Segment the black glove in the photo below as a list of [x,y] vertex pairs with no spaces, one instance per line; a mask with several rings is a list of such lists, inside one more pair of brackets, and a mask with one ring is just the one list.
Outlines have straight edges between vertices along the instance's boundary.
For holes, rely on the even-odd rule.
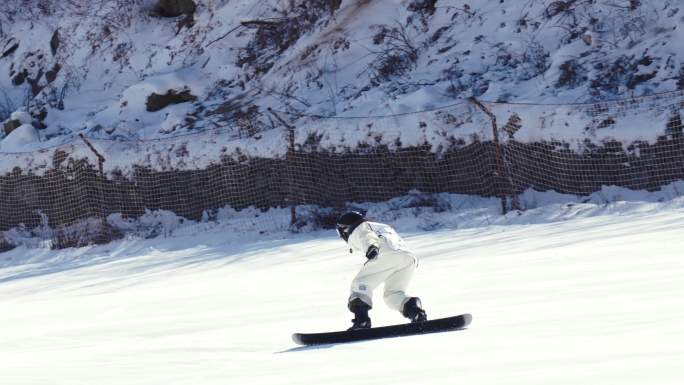
[[373,245],[369,247],[366,253],[366,258],[369,260],[376,258],[379,252],[378,247]]

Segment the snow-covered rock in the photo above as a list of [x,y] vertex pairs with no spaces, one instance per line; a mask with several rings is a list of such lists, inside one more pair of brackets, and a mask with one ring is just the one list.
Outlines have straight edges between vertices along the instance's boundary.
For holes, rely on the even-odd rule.
[[19,110],[14,112],[10,114],[10,116],[3,124],[4,131],[0,133],[0,138],[1,138],[9,134],[17,128],[24,124],[30,124],[32,120],[31,115],[23,111]]
[[35,128],[30,124],[24,124],[13,130],[13,131],[0,141],[0,152],[15,152],[30,151],[35,149],[35,144],[39,142],[40,138]]
[[29,124],[32,122],[32,118],[30,114],[24,111],[20,110],[13,112],[10,116],[10,120],[15,120],[22,124]]

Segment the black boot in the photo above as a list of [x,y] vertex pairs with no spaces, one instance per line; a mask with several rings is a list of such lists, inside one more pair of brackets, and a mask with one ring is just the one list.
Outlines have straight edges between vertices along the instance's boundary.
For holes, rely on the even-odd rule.
[[352,327],[347,330],[365,329],[371,328],[371,320],[369,317],[368,312],[371,308],[371,306],[367,304],[360,299],[356,298],[349,302],[348,307],[350,311],[354,313],[355,317],[352,321],[353,323]]
[[426,312],[422,308],[421,300],[417,297],[411,297],[403,306],[402,314],[407,318],[411,320],[411,323],[423,322],[427,320]]

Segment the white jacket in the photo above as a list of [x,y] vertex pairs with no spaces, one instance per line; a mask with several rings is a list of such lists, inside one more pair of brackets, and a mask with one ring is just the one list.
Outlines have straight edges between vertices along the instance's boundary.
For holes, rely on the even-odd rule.
[[379,250],[377,257],[366,261],[361,269],[352,282],[349,301],[358,298],[373,307],[373,291],[379,284],[384,283],[384,300],[391,309],[401,311],[405,302],[410,298],[405,292],[411,280],[414,271],[418,264],[417,258],[391,226],[385,224],[373,222],[362,222],[350,235],[348,241],[350,248],[359,252],[364,256],[370,246],[376,246]]
[[413,252],[406,246],[404,241],[390,225],[373,222],[363,222],[355,229],[349,237],[348,242],[351,249],[361,252],[364,256],[369,247],[373,245],[379,248],[380,252],[387,249],[395,251],[401,251],[413,254]]

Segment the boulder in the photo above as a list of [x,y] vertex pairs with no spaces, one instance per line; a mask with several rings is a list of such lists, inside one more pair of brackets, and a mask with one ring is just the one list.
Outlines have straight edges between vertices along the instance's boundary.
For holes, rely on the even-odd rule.
[[21,109],[14,112],[10,115],[10,119],[16,120],[20,122],[22,124],[30,124],[32,120],[32,118],[30,114],[22,109]]
[[28,75],[28,71],[26,69],[22,69],[24,70],[18,72],[12,79],[12,83],[14,86],[18,86],[24,83]]
[[153,93],[149,95],[147,100],[146,107],[147,111],[152,112],[160,110],[166,107],[171,104],[176,104],[193,101],[197,100],[197,96],[191,94],[189,90],[184,90],[178,93],[176,90],[170,89],[165,94],[161,94]]
[[48,83],[51,83],[56,79],[59,72],[61,68],[61,66],[59,63],[55,63],[52,68],[52,69],[48,71],[45,73],[45,77]]
[[9,119],[4,123],[4,127],[5,135],[9,135],[11,132],[23,124],[19,121],[14,119]]
[[185,14],[190,14],[194,13],[196,9],[196,3],[192,0],[159,0],[157,10],[160,15],[166,17],[176,17]]
[[9,119],[4,122],[4,127],[5,135],[9,135],[13,131],[19,127],[25,124],[31,124],[32,120],[33,120],[30,114],[20,110],[21,111],[16,111],[11,114]]
[[39,136],[35,128],[30,124],[22,124],[5,137],[0,143],[0,152],[12,152],[27,151],[31,149],[26,147],[32,143],[36,143],[40,141]]

